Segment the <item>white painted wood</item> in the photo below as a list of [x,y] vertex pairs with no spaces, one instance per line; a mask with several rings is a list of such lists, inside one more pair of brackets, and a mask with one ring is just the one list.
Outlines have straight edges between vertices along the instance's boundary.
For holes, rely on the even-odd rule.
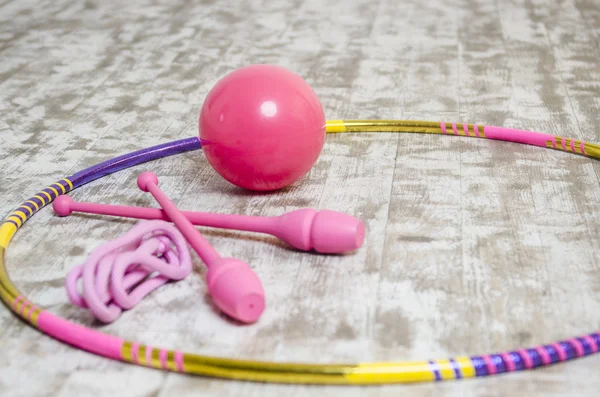
[[[72,193],[75,199],[138,205],[156,205],[134,185],[138,171],[150,169],[159,174],[162,187],[182,209],[268,215],[308,206],[348,212],[363,219],[369,228],[364,247],[355,254],[337,257],[293,252],[271,237],[203,229],[218,251],[248,261],[261,276],[267,292],[268,308],[258,325],[237,327],[213,309],[206,295],[203,266],[197,259],[194,273],[184,281],[161,288],[112,325],[98,326],[86,312],[69,304],[63,286],[66,273],[98,245],[127,231],[133,222],[92,216],[54,217],[49,207],[39,213],[17,234],[6,255],[11,278],[27,296],[61,316],[132,340],[207,354],[273,360],[330,362],[422,359],[495,352],[591,332],[600,327],[599,225],[596,215],[600,210],[599,163],[564,153],[502,142],[423,135],[329,135],[323,154],[309,175],[289,189],[273,194],[250,194],[234,188],[215,174],[199,152],[164,159],[103,178]],[[328,118],[398,118],[473,122],[542,131],[599,143],[600,7],[594,0],[532,1],[455,0],[451,1],[384,0],[247,2],[243,4],[143,1],[120,2],[0,1],[0,214],[5,215],[28,196],[63,176],[125,152],[196,134],[198,112],[206,95],[217,79],[235,68],[252,63],[276,63],[302,74],[320,95]],[[597,395],[600,358],[595,356],[533,372],[439,384],[369,387],[316,387],[256,384],[176,375],[109,361],[60,344],[26,327],[5,309],[0,310],[0,394],[10,396],[150,396],[233,395],[256,396],[358,395],[389,396],[407,393],[418,396]]]

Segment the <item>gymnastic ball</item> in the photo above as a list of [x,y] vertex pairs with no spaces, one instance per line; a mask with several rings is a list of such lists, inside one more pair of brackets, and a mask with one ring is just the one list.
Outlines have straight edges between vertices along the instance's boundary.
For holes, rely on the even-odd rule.
[[199,135],[206,158],[215,171],[230,183],[249,190],[262,191],[276,190],[292,184],[308,173],[320,155],[326,137],[324,110],[314,90],[298,75],[282,67],[271,65],[251,65],[231,72],[218,81],[208,94],[201,109],[199,123]]

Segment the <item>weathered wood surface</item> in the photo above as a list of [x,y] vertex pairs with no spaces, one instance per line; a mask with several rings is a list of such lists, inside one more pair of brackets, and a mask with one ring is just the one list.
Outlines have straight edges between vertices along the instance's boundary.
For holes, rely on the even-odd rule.
[[[134,184],[137,171],[150,168],[160,175],[162,188],[184,209],[270,215],[305,206],[344,211],[363,218],[369,230],[364,247],[355,254],[339,257],[297,253],[264,236],[206,230],[217,251],[249,261],[262,278],[268,295],[268,308],[258,325],[237,328],[213,310],[206,297],[203,266],[197,262],[193,276],[162,288],[112,325],[101,327],[109,333],[157,345],[210,354],[263,359],[324,362],[421,359],[499,351],[590,332],[600,327],[600,220],[599,163],[561,152],[500,142],[424,135],[365,134],[329,136],[322,156],[310,174],[291,188],[272,195],[242,193],[214,174],[199,152],[181,155],[109,176],[74,192],[73,197],[86,201],[154,205]],[[450,1],[390,0],[244,2],[236,6],[214,1],[30,1],[0,0],[0,215],[5,215],[24,199],[56,179],[116,155],[196,133],[198,112],[205,96],[217,79],[235,68],[252,63],[276,63],[303,75],[320,95],[328,118],[399,118],[474,122],[535,130],[600,142],[600,3],[594,0],[454,0]],[[109,361],[62,345],[21,324],[4,307],[0,312],[0,395],[5,396],[190,396],[194,395],[293,396],[326,395],[505,396],[598,395],[599,355],[532,372],[447,383],[354,388],[268,385],[188,377]],[[99,244],[126,231],[133,222],[90,216],[57,218],[46,207],[17,234],[6,255],[13,282],[33,300],[65,318],[95,326],[89,314],[68,304],[62,283],[67,272]]]

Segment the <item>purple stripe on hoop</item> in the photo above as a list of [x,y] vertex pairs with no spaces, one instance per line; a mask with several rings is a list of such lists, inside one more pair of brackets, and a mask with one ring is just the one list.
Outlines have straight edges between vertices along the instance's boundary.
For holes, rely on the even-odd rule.
[[456,379],[461,379],[462,377],[460,366],[453,358],[449,359],[449,362],[453,369],[455,374]]
[[30,209],[32,213],[35,213],[37,210],[33,204],[26,202],[25,202],[21,204],[21,207],[25,207]]
[[[43,206],[44,208],[44,203],[39,199],[35,197],[30,197],[27,201],[32,201],[39,205],[40,210]],[[44,201],[45,200],[48,198],[44,197]]]
[[441,381],[442,379],[441,377],[439,365],[433,361],[429,361],[429,364],[430,368],[434,375],[436,381]]
[[478,356],[474,356],[476,357],[471,357],[471,361],[473,366],[475,370],[475,373],[477,377],[482,376],[486,376],[487,374],[487,367],[485,362],[482,357]]
[[5,220],[1,223],[10,223],[14,225],[18,230],[19,226],[18,225],[15,221],[11,220]]
[[[50,195],[51,199],[52,200],[56,199],[57,196],[53,190],[49,188],[46,188],[41,191],[45,192]],[[45,198],[47,198],[46,196]]]
[[34,212],[35,214],[35,209],[30,208],[30,207],[25,205],[25,203],[24,203],[14,211],[20,211],[25,214],[27,219],[31,217]]

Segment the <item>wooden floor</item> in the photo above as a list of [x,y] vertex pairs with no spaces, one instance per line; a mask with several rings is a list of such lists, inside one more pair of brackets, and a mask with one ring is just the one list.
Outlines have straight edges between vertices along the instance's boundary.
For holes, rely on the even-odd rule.
[[[206,296],[204,267],[197,258],[194,273],[183,281],[161,288],[113,324],[99,327],[87,312],[69,304],[63,285],[66,274],[98,245],[127,231],[134,222],[93,216],[55,217],[49,207],[33,217],[17,234],[5,255],[12,280],[29,298],[54,313],[111,334],[151,344],[211,355],[286,361],[347,362],[417,360],[493,352],[535,345],[594,331],[600,328],[600,163],[570,154],[517,144],[442,136],[382,134],[328,136],[322,155],[310,174],[291,188],[275,194],[245,194],[218,177],[199,151],[164,159],[106,177],[71,193],[78,200],[154,206],[153,200],[136,188],[135,177],[142,169],[159,174],[162,187],[182,209],[272,216],[301,207],[337,210],[361,217],[369,228],[364,247],[354,254],[338,257],[294,252],[267,236],[205,230],[218,252],[248,261],[264,281],[269,306],[258,324],[241,328],[216,313]],[[86,167],[127,152],[196,134],[199,110],[210,87],[228,71],[253,63],[274,63],[303,75],[320,96],[328,119],[383,118],[458,121],[535,130],[599,143],[600,139],[600,3],[596,0],[459,0],[247,1],[237,6],[215,1],[0,1],[0,215],[4,215],[47,184]],[[5,396],[312,396],[316,395],[371,396],[596,396],[600,385],[600,356],[592,356],[536,371],[445,383],[364,387],[329,387],[255,384],[170,374],[103,359],[57,342],[22,324],[4,307],[0,309],[0,395]]]

